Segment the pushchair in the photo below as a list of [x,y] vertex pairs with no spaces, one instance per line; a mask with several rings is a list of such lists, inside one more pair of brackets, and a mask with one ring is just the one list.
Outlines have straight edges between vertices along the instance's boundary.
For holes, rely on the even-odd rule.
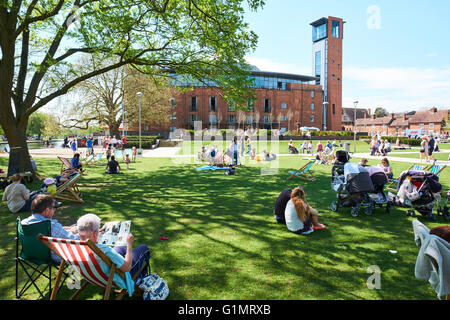
[[388,197],[384,191],[385,184],[389,182],[389,180],[383,169],[377,167],[369,166],[365,167],[368,172],[373,184],[374,188],[373,192],[369,192],[369,197],[372,203],[370,209],[371,207],[371,212],[369,211],[366,213],[373,213],[377,206],[381,208],[384,205],[386,205],[386,213],[390,213],[390,208],[391,206],[389,202]]
[[347,151],[343,150],[338,150],[335,155],[336,157],[336,161],[333,166],[332,169],[332,182],[336,175],[344,175],[344,168],[345,164],[349,162],[351,158],[350,154]]
[[409,193],[404,203],[409,209],[407,210],[406,215],[415,217],[415,211],[417,211],[424,216],[426,216],[429,220],[436,221],[437,215],[432,213],[435,205],[439,205],[441,198],[440,193],[442,189],[442,185],[439,182],[439,178],[434,174],[423,171],[405,171],[400,175],[397,190],[397,195],[404,184],[408,184],[411,183],[414,187],[413,192]]
[[[367,170],[358,163],[351,163],[347,162],[344,166],[344,174],[342,175],[338,174],[333,177],[331,185],[332,189],[337,192],[337,200],[332,202],[330,205],[330,209],[334,212],[338,211],[340,207],[351,208],[351,215],[355,217],[359,216],[361,208],[364,208],[364,213],[368,215],[372,214],[373,210],[373,203],[368,194],[374,192],[374,186]],[[333,170],[333,172],[339,172],[337,167],[337,170]],[[336,164],[333,168],[335,169]]]

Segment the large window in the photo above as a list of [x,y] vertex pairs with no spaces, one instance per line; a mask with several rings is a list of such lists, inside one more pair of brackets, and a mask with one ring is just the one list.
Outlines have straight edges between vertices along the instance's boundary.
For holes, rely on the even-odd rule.
[[337,38],[341,37],[340,36],[340,25],[339,21],[332,21],[332,37]]
[[217,111],[216,106],[216,98],[215,96],[211,96],[210,98],[209,96],[209,110],[213,112]]
[[311,110],[314,111],[315,107],[314,103],[311,103]]
[[327,35],[327,25],[326,23],[316,27],[313,27],[313,41],[317,41],[322,39],[326,37]]
[[317,51],[315,54],[315,75],[316,77],[320,77],[321,75],[321,51]]
[[281,105],[281,109],[287,109],[287,104],[286,103],[282,103]]
[[266,124],[270,123],[270,116],[266,115],[265,117],[264,115],[264,123],[266,123]]
[[190,111],[197,111],[197,97],[191,97]]
[[264,111],[265,113],[269,113],[271,112],[270,99],[264,99]]
[[228,122],[231,124],[235,124],[236,122],[236,115],[229,115],[228,118]]

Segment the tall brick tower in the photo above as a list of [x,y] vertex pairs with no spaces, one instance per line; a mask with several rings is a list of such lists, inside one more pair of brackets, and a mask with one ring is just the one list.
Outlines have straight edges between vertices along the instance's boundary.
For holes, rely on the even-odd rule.
[[320,81],[315,82],[323,86],[323,100],[329,104],[323,104],[323,109],[322,130],[334,130],[338,131],[342,130],[342,66],[343,44],[343,26],[345,22],[341,18],[330,17],[319,19],[311,24],[313,33],[312,37],[313,43],[313,75],[320,77]]

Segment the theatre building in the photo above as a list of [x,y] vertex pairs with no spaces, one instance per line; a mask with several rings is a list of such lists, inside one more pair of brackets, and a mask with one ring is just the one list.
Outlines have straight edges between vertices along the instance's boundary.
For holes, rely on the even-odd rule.
[[234,129],[251,127],[255,128],[278,129],[285,131],[297,130],[301,127],[315,127],[321,130],[342,130],[342,62],[343,20],[338,18],[328,17],[316,21],[311,24],[313,30],[312,63],[313,75],[303,75],[261,71],[255,67],[251,74],[257,100],[249,104],[249,111],[245,112],[237,110],[227,104],[223,98],[221,89],[215,86],[181,80],[175,83],[179,86],[189,87],[193,89],[182,93],[175,97],[173,120],[173,128],[193,129],[201,120],[202,128]]

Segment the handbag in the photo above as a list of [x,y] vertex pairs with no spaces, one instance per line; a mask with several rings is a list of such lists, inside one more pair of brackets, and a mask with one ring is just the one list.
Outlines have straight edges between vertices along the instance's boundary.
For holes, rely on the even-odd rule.
[[144,291],[143,300],[165,300],[169,294],[169,288],[166,281],[162,279],[159,275],[154,273],[144,278],[138,287]]

